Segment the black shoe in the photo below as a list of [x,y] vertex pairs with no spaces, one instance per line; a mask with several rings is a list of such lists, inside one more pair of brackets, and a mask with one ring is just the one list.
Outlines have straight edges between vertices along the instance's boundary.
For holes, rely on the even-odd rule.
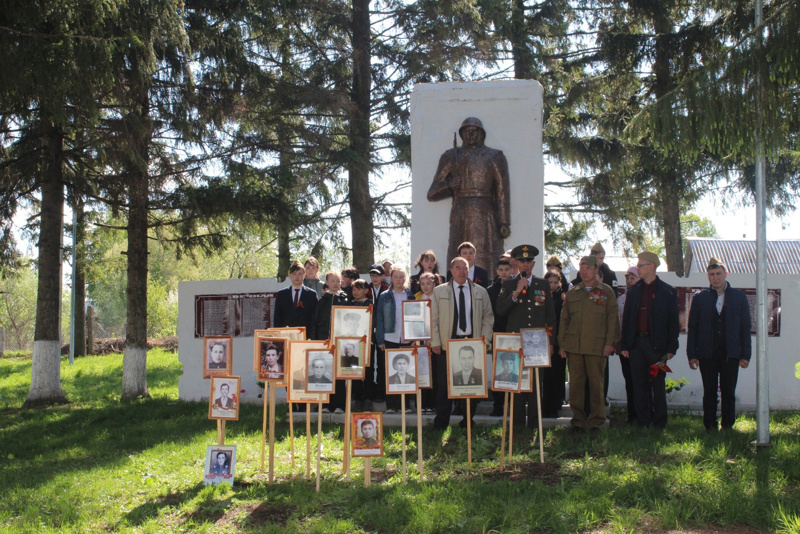
[[582,427],[573,426],[569,428],[572,434],[583,434],[584,432],[584,428]]
[[601,435],[601,429],[599,428],[590,428],[589,430],[589,434],[591,438],[595,439],[600,437]]

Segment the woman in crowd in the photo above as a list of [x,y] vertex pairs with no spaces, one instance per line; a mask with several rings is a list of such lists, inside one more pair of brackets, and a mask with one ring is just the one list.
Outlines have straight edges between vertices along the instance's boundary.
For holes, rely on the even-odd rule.
[[430,273],[434,275],[435,279],[435,286],[445,282],[444,276],[440,275],[437,260],[435,254],[432,250],[426,250],[419,256],[414,265],[414,267],[419,268],[419,272],[415,275],[411,276],[410,281],[410,286],[412,293],[417,294],[420,290],[419,281],[422,274],[425,273]]

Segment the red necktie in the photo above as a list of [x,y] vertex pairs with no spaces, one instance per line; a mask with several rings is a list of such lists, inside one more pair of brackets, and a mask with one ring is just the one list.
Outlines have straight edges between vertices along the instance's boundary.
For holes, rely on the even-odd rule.
[[298,306],[299,294],[300,289],[295,289],[294,302],[294,306],[296,307]]

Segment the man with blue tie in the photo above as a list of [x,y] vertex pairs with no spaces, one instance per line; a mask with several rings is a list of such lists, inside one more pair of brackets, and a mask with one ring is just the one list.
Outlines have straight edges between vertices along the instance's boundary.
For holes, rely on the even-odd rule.
[[306,327],[307,331],[311,327],[313,314],[316,308],[318,299],[316,291],[303,285],[303,281],[305,277],[305,268],[297,260],[289,268],[290,286],[279,291],[276,297],[273,327]]
[[[446,354],[447,342],[451,339],[484,338],[488,341],[492,339],[492,330],[494,318],[490,299],[487,290],[468,279],[469,266],[467,260],[461,257],[456,257],[450,262],[451,280],[436,287],[431,301],[432,309],[432,335],[431,348],[433,364],[437,366],[437,399],[436,416],[434,420],[434,428],[443,429],[449,425],[451,406],[447,386],[448,374]],[[459,425],[466,428],[466,417]]]

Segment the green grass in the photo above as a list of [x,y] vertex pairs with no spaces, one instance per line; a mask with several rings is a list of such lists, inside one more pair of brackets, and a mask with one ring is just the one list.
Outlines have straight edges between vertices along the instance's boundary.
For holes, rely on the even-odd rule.
[[216,423],[207,419],[207,404],[178,401],[177,380],[181,370],[175,354],[154,350],[148,354],[148,384],[153,398],[127,403],[119,399],[122,357],[118,355],[79,358],[74,366],[62,365],[62,384],[71,404],[40,410],[21,410],[30,382],[30,358],[2,358],[0,366],[0,532],[388,532],[467,532],[642,532],[693,531],[800,532],[800,414],[773,413],[771,429],[772,448],[755,451],[755,422],[750,416],[739,417],[735,432],[707,436],[699,418],[685,415],[672,416],[666,432],[641,431],[622,426],[609,428],[600,439],[575,438],[563,428],[546,432],[546,464],[540,464],[535,433],[515,429],[514,462],[501,472],[498,465],[500,428],[478,427],[473,434],[473,467],[467,467],[465,432],[455,427],[442,434],[429,429],[423,431],[426,475],[421,483],[416,472],[416,433],[408,432],[408,483],[402,483],[399,430],[386,432],[386,456],[372,460],[373,484],[364,488],[363,461],[354,459],[350,481],[341,475],[342,429],[336,425],[324,426],[321,493],[305,477],[305,424],[295,427],[296,466],[291,468],[287,417],[284,409],[278,409],[275,484],[260,469],[261,406],[243,405],[239,421],[227,424],[226,443],[237,444],[236,486],[204,487],[201,480],[206,445],[216,441]]

